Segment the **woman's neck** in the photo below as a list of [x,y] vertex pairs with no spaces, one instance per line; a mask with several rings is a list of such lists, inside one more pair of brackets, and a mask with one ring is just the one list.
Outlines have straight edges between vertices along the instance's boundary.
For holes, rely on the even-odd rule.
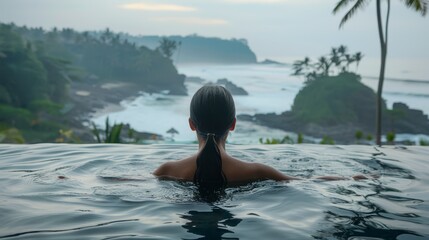
[[[225,151],[225,145],[226,145],[225,143],[226,141],[222,139],[220,139],[216,141],[218,147],[221,152]],[[199,148],[201,150],[203,148],[206,142],[207,141],[203,139],[199,137],[198,136]]]

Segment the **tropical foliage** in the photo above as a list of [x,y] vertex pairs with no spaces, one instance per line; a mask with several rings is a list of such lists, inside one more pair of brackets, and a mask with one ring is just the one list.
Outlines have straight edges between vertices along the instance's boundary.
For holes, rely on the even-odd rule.
[[335,143],[335,142],[332,138],[328,136],[324,136],[320,142],[320,144],[325,145],[334,145]]
[[[391,1],[389,0],[386,1],[387,9],[384,21],[385,26],[383,26],[383,23],[381,7],[381,0],[375,0],[376,4],[377,16],[377,22],[379,39],[381,51],[381,62],[380,67],[379,80],[377,92],[376,125],[376,143],[381,146],[381,129],[383,104],[382,95],[383,86],[385,74],[387,53],[388,45],[388,35]],[[358,10],[365,8],[371,0],[340,0],[338,2],[333,10],[334,15],[335,14],[342,10],[347,8],[352,2],[353,5],[347,12],[342,19],[340,23],[340,28],[350,19],[356,14]],[[408,7],[419,13],[423,16],[425,16],[427,12],[427,7],[428,3],[427,0],[400,0]]]
[[[277,138],[265,138],[267,139],[261,138],[259,139],[259,143],[264,144],[293,144],[296,142],[289,136],[287,135],[281,139]],[[301,144],[303,143],[304,139],[302,134],[300,132],[297,137],[296,143]]]
[[92,124],[92,133],[98,143],[139,143],[141,139],[138,132],[131,128],[129,124],[118,123],[120,124],[115,123],[111,125],[108,118],[106,118],[105,123],[105,129],[99,129],[93,121]]
[[[37,49],[43,49],[45,55],[65,59],[64,63],[71,63],[76,71],[83,77],[88,76],[92,76],[100,81],[126,81],[136,83],[140,85],[142,89],[147,88],[163,90],[180,89],[182,94],[187,94],[184,85],[184,76],[178,74],[176,69],[169,58],[163,55],[162,51],[151,50],[143,46],[139,46],[125,39],[121,38],[121,35],[113,32],[108,28],[100,32],[85,32],[81,33],[69,28],[60,29],[54,28],[50,31],[46,31],[41,28],[34,28],[18,27],[12,24],[7,25],[25,39],[37,44]],[[172,51],[171,47],[169,44],[166,49]],[[59,64],[51,66],[55,67]],[[57,95],[61,95],[60,91]]]
[[293,144],[295,143],[293,139],[287,135],[281,139],[275,138],[266,138],[265,140],[262,138],[259,139],[259,142],[262,144]]
[[109,122],[109,118],[106,118],[105,125],[104,134],[102,135],[100,131],[95,124],[96,123],[92,123],[93,129],[93,133],[98,143],[120,143],[122,142],[121,137],[121,132],[123,127],[123,123],[117,124],[116,123],[111,126]]
[[313,123],[325,126],[333,126],[341,124],[353,123],[359,125],[365,125],[373,123],[374,119],[371,112],[375,107],[375,94],[372,89],[361,83],[360,76],[353,73],[345,72],[335,76],[320,76],[310,82],[303,88],[299,92],[296,96],[291,109],[295,119],[303,123]]
[[292,75],[299,76],[306,76],[307,83],[312,81],[319,77],[328,76],[341,73],[348,72],[351,64],[355,63],[357,68],[361,60],[362,60],[363,56],[361,52],[357,52],[353,54],[349,54],[346,46],[342,45],[337,48],[332,48],[330,53],[328,55],[322,56],[316,61],[314,61],[307,57],[304,58],[304,60],[299,60],[294,62],[292,67],[293,71]]
[[[62,128],[62,124],[57,124],[60,109],[67,99],[67,91],[69,83],[75,78],[75,74],[69,62],[49,56],[40,43],[36,43],[22,37],[19,33],[14,25],[10,25],[0,24],[0,75],[1,77],[0,88],[1,95],[0,100],[0,121],[7,136],[19,136],[12,139],[20,139],[15,142],[23,142],[27,138],[35,137],[40,140],[46,140],[46,137],[53,139],[58,135],[58,131]],[[39,134],[40,130],[44,132]]]
[[174,52],[180,44],[180,42],[177,42],[169,39],[165,37],[159,41],[159,45],[156,50],[157,50],[164,56],[170,59],[174,53]]
[[396,136],[394,132],[389,132],[386,134],[386,138],[387,142],[392,143],[396,140],[395,139]]
[[185,76],[179,75],[171,60],[164,56],[160,52],[143,47],[138,47],[134,44],[122,39],[116,34],[107,29],[102,33],[86,32],[80,33],[68,28],[60,30],[53,28],[50,32],[40,28],[19,27],[14,24],[0,24],[0,124],[4,133],[8,129],[15,129],[21,133],[23,138],[29,142],[52,142],[58,139],[68,140],[67,134],[70,129],[68,124],[73,121],[73,117],[67,116],[62,112],[63,106],[70,101],[68,90],[71,82],[84,79],[92,81],[96,84],[106,81],[116,80],[133,82],[138,87],[152,91],[169,90],[173,93],[186,94],[186,89],[183,84]]

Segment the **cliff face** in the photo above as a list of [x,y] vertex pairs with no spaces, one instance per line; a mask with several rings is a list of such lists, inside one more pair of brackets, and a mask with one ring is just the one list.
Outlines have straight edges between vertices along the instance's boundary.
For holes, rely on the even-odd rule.
[[425,134],[429,134],[429,123],[428,116],[424,114],[422,110],[411,109],[404,103],[397,102],[393,104],[392,110],[389,111],[387,117],[386,125],[385,129],[390,130],[394,132],[401,132],[405,133],[418,134],[422,133]]
[[[193,35],[189,36],[170,36],[168,39],[181,43],[172,58],[177,64],[250,64],[257,63],[256,55],[252,51],[248,45],[246,40],[242,39],[234,39],[228,40],[217,38],[210,38]],[[137,37],[127,35],[129,36],[125,36],[129,41],[149,48],[154,49],[159,46],[159,41],[163,38],[159,36],[145,36]]]

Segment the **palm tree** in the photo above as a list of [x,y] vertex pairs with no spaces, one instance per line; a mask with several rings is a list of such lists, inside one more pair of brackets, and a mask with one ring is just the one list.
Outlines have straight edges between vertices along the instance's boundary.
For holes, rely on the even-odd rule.
[[296,76],[303,75],[308,71],[311,66],[310,61],[311,63],[311,61],[309,57],[305,57],[304,60],[300,61],[300,60],[294,62],[292,68],[295,71],[291,74]]
[[325,76],[329,76],[329,70],[331,66],[332,62],[328,61],[329,60],[325,57],[323,56],[318,59],[317,68],[317,70],[322,70],[322,74]]
[[340,57],[338,54],[338,52],[337,48],[332,48],[331,51],[330,55],[330,59],[333,63],[334,64],[336,65],[334,66],[339,66],[341,64]]
[[341,56],[345,55],[347,51],[347,47],[343,45],[340,45],[338,49],[337,50],[338,52]]
[[[376,0],[376,5],[377,21],[380,45],[381,53],[381,61],[377,94],[376,121],[376,144],[381,146],[381,139],[382,97],[382,92],[384,80],[385,73],[387,52],[388,40],[388,30],[390,14],[390,0],[387,0],[387,10],[385,18],[384,27],[381,12],[381,0]],[[372,0],[340,0],[336,5],[332,12],[335,14],[347,7],[350,3],[354,3],[353,5],[343,17],[340,23],[340,28],[359,10],[364,8]],[[425,0],[401,0],[407,7],[412,9],[424,16],[426,15],[428,2]]]
[[157,49],[159,51],[166,57],[170,59],[174,53],[174,52],[177,48],[178,44],[176,41],[168,39],[169,38],[164,37],[159,41],[159,45]]
[[349,66],[356,60],[349,54],[345,54],[344,56],[345,56],[346,67],[344,68],[348,71],[349,70]]
[[358,53],[355,53],[352,57],[356,63],[356,67],[358,67],[360,62],[361,61],[363,56],[361,52],[356,52]]
[[293,71],[292,75],[297,76],[304,74],[302,73],[303,69],[302,65],[302,61],[298,61],[300,60],[296,61],[295,61],[292,66],[292,68],[294,72]]

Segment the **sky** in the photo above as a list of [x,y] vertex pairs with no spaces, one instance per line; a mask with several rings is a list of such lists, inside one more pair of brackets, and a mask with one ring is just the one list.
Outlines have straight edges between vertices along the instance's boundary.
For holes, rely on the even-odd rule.
[[[361,11],[340,29],[339,24],[344,11],[336,15],[331,14],[337,0],[135,0],[0,0],[0,22],[13,22],[17,24],[50,29],[54,27],[70,27],[80,31],[110,29],[114,31],[131,33],[137,35],[182,35],[197,34],[203,36],[226,38],[245,38],[260,60],[267,58],[288,62],[308,56],[315,57],[328,53],[333,46],[346,45],[350,52],[362,52],[365,57],[362,63],[365,74],[377,75],[380,51],[376,21],[375,1],[370,1],[367,7]],[[404,77],[429,80],[429,15],[424,17],[405,7],[403,1],[393,0],[389,33],[389,60],[387,70],[387,77]]]

